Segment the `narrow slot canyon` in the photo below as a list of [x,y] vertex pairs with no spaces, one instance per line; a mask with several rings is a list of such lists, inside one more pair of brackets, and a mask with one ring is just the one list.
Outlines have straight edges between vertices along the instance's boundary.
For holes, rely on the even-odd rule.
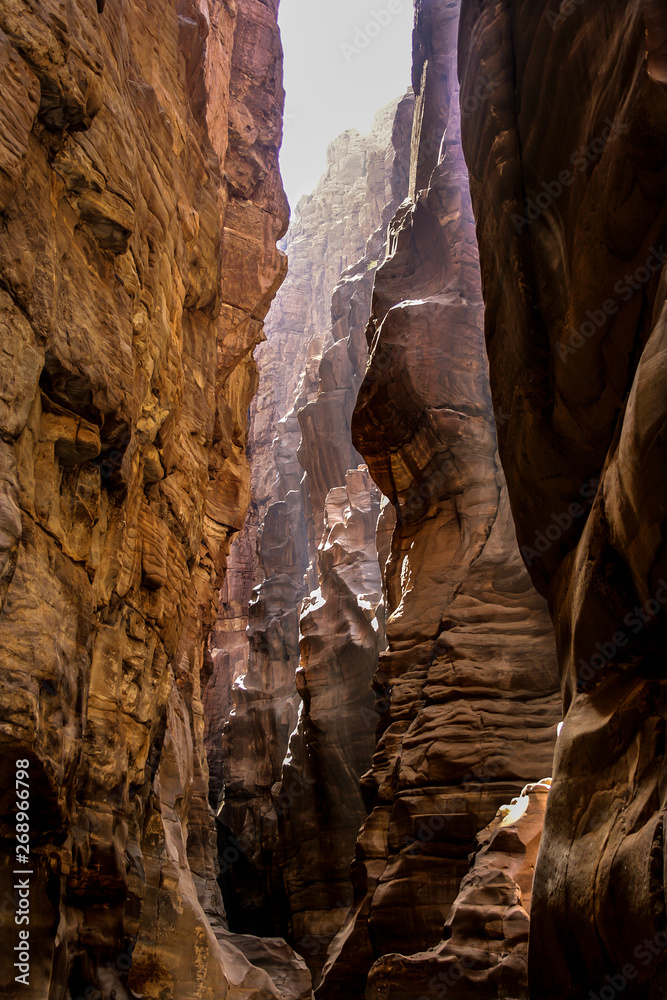
[[15,1000],[654,1000],[667,994],[665,719],[667,624],[667,341],[665,260],[667,131],[667,0],[339,0],[0,0],[0,970],[0,997]]

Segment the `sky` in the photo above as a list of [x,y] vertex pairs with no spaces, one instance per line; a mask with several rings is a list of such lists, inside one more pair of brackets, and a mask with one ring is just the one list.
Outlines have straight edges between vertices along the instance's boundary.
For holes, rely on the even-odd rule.
[[375,113],[393,99],[401,96],[410,84],[413,0],[310,0],[280,0],[279,17],[285,57],[284,66],[286,95],[285,130],[280,159],[284,184],[291,206],[295,207],[300,196],[313,190],[326,167],[326,149],[331,140],[347,129],[356,128],[363,134],[370,129]]

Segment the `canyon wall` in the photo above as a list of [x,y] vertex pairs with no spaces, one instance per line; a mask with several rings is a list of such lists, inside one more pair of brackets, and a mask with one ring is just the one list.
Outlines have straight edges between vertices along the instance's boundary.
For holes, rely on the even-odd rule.
[[408,997],[442,1000],[447,996],[457,1000],[472,997],[495,1000],[499,997],[528,997],[527,952],[535,865],[543,828],[545,809],[551,781],[547,779],[527,786],[511,803],[500,808],[491,823],[477,835],[475,854],[445,923],[442,942],[431,950],[409,956],[391,955],[379,960],[373,967],[366,992],[367,1000],[404,1000]]
[[[267,329],[267,343],[260,354],[260,389],[252,417],[253,500],[258,510],[258,584],[248,609],[249,669],[234,684],[232,709],[224,739],[224,787],[219,809],[222,855],[230,860],[222,882],[233,927],[254,933],[287,933],[316,972],[322,966],[328,943],[341,925],[351,899],[348,873],[357,830],[365,812],[358,779],[370,760],[375,722],[371,681],[383,639],[380,574],[374,545],[380,498],[351,442],[350,418],[368,354],[364,334],[375,270],[384,253],[386,225],[406,192],[412,106],[411,95],[381,111],[369,136],[346,132],[328,150],[328,168],[315,193],[301,201],[285,244],[290,256],[290,271]],[[220,714],[215,705],[207,736],[210,757],[220,739]],[[212,650],[221,674],[230,672],[225,651]],[[323,295],[328,293],[329,309],[323,311]]]
[[565,723],[559,741],[534,889],[531,932],[531,996],[537,998],[618,994],[648,998],[663,996],[667,986],[664,846],[665,798],[665,692],[663,661],[667,633],[665,439],[667,333],[664,266],[666,222],[667,78],[665,47],[667,12],[664,3],[638,0],[562,5],[544,0],[494,4],[463,0],[460,64],[464,101],[473,98],[481,78],[492,77],[493,88],[464,123],[463,133],[477,221],[486,309],[486,333],[495,406],[502,413],[498,439],[521,546],[535,584],[548,598],[555,624]]
[[[206,739],[211,769],[211,802],[217,804],[222,783],[222,731],[230,711],[228,692],[236,679],[248,670],[248,642],[246,631],[251,592],[269,573],[258,555],[258,535],[271,503],[285,501],[289,493],[301,493],[302,469],[296,456],[302,436],[297,413],[318,391],[320,363],[326,337],[332,338],[331,297],[343,271],[361,260],[367,241],[377,228],[391,198],[391,178],[395,155],[391,139],[397,102],[378,112],[372,131],[364,137],[353,129],[336,138],[327,149],[327,169],[314,192],[300,199],[286,236],[281,244],[289,260],[289,272],[273,304],[265,325],[265,340],[254,352],[260,373],[258,389],[251,405],[248,450],[252,479],[250,510],[244,528],[231,547],[228,570],[215,629],[211,637],[210,666],[212,677],[205,695],[207,726]],[[294,665],[282,671],[290,692],[294,694]],[[298,662],[298,638],[293,644]],[[295,609],[299,601],[295,597],[290,606]],[[310,558],[315,559],[316,544]]]
[[[534,590],[519,553],[498,453],[483,337],[483,306],[473,217],[462,150],[456,61],[458,8],[442,0],[423,0],[416,7],[413,82],[416,97],[409,202],[401,206],[391,226],[387,258],[376,274],[368,336],[370,360],[352,422],[353,439],[381,490],[390,501],[396,519],[384,572],[387,604],[387,650],[381,654],[375,681],[382,718],[372,766],[362,781],[370,814],[360,832],[353,869],[355,900],[343,928],[332,944],[317,997],[365,996],[380,997],[420,998],[434,973],[454,962],[459,940],[441,947],[442,936],[469,934],[474,961],[470,979],[491,996],[503,981],[520,995],[526,995],[526,946],[530,864],[516,889],[510,848],[486,901],[498,904],[492,919],[465,922],[468,862],[478,831],[491,822],[500,806],[519,796],[524,785],[549,775],[561,708],[552,628],[545,600]],[[517,935],[504,924],[522,904]],[[535,854],[540,815],[529,838]]]
[[[275,0],[174,0],[162,5],[0,1],[0,703],[0,941],[7,956],[17,944],[15,867],[30,859],[30,995],[51,1000],[111,999],[308,1000],[314,977],[319,997],[418,1000],[426,994],[526,995],[529,921],[534,996],[580,996],[622,972],[629,993],[664,993],[663,714],[659,663],[667,599],[659,466],[662,437],[662,159],[666,120],[661,3],[613,1],[605,11],[462,1],[463,114],[457,84],[458,3],[417,0],[412,94],[384,109],[368,137],[347,131],[331,145],[323,181],[300,205],[284,242],[288,211],[276,163],[282,128],[282,62]],[[547,596],[555,619],[566,717],[533,887],[561,700]],[[30,850],[17,851],[14,774],[18,761],[29,785]],[[480,272],[461,136],[468,151],[484,266]],[[27,989],[3,966],[0,988],[11,999]],[[484,344],[482,286],[495,406],[493,410]],[[264,318],[286,272],[292,268],[264,332]]]
[[276,797],[279,805],[277,858],[289,906],[290,939],[318,981],[330,942],[345,920],[352,898],[349,874],[358,829],[366,813],[359,783],[371,757],[376,719],[371,683],[384,642],[381,578],[374,541],[381,500],[365,466],[347,472],[343,486],[331,488],[325,500],[323,537],[317,553],[318,586],[303,600],[300,618],[300,661],[296,675],[297,689],[302,700],[297,724],[291,736]]
[[229,540],[242,526],[251,489],[245,450],[248,405],[258,382],[252,351],[262,337],[262,322],[287,266],[276,245],[287,227],[287,207],[276,162],[282,127],[282,57],[276,20],[278,0],[180,0],[151,4],[0,0],[0,451],[0,698],[2,955],[11,956],[17,941],[13,868],[17,866],[14,775],[17,760],[29,777],[30,981],[17,983],[10,959],[0,969],[2,996],[81,997],[262,998],[310,994],[304,965],[284,951],[294,982],[280,990],[226,938],[203,732],[204,646],[216,614]]
[[[327,149],[326,170],[313,193],[303,196],[297,205],[283,246],[289,260],[289,273],[267,319],[266,342],[257,347],[256,357],[260,373],[259,390],[253,403],[251,443],[253,494],[262,514],[269,502],[279,499],[302,477],[302,469],[295,463],[296,451],[285,437],[286,426],[281,423],[291,411],[297,412],[317,389],[319,357],[332,341],[332,297],[344,271],[355,265],[365,256],[366,244],[385,218],[393,196],[392,187],[396,156],[392,138],[398,101],[394,101],[378,112],[368,135],[350,129],[336,138]],[[290,462],[299,479],[294,480],[285,467]]]

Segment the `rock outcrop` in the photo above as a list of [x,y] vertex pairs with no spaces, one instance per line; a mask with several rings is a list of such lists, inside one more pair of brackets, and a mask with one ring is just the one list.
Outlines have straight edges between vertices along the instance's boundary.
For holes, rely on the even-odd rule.
[[492,75],[495,87],[467,119],[463,133],[476,215],[487,311],[486,329],[494,402],[503,415],[499,442],[520,543],[535,584],[548,598],[555,625],[566,722],[558,745],[533,898],[531,934],[531,997],[623,996],[663,996],[667,982],[664,854],[665,790],[665,691],[663,661],[667,622],[666,494],[665,489],[666,334],[664,260],[666,223],[667,86],[664,3],[635,1],[561,6],[545,0],[492,5],[463,0],[460,63],[464,101],[474,94],[480,76]]
[[[303,603],[300,627],[301,657],[296,684],[304,703],[287,753],[280,790],[286,803],[281,815],[278,859],[289,903],[291,939],[307,960],[317,983],[329,944],[344,922],[353,897],[349,876],[357,832],[366,812],[358,782],[371,760],[378,718],[373,706],[372,681],[380,650],[385,646],[382,584],[376,548],[376,528],[381,501],[353,444],[350,424],[357,394],[369,358],[365,329],[370,310],[374,275],[386,252],[388,224],[407,191],[410,143],[414,99],[410,93],[391,109],[391,155],[369,160],[366,184],[371,195],[381,192],[387,201],[361,258],[343,272],[332,296],[330,329],[317,362],[317,391],[305,399],[300,395],[295,406],[301,433],[297,458],[305,473],[301,486],[310,557],[306,582],[311,591]],[[307,789],[297,802],[291,790],[300,784]],[[377,181],[378,162],[386,172],[383,186]],[[377,117],[378,124],[387,120],[387,109]],[[335,718],[326,719],[330,708]]]
[[[222,787],[221,731],[229,713],[228,690],[247,665],[248,641],[246,635],[251,590],[269,574],[257,554],[258,536],[271,503],[286,501],[289,492],[301,493],[302,468],[296,458],[302,435],[297,412],[318,393],[319,368],[326,338],[331,339],[331,299],[343,271],[363,258],[366,243],[380,224],[391,198],[392,175],[397,172],[391,138],[396,110],[396,101],[378,114],[372,130],[366,137],[352,129],[333,141],[327,152],[327,169],[314,192],[300,200],[282,246],[289,259],[289,271],[266,320],[265,341],[255,350],[260,372],[259,389],[251,405],[248,450],[252,473],[252,496],[249,517],[231,549],[225,590],[222,595],[217,626],[211,637],[211,681],[206,693],[207,744],[211,774],[211,799],[217,803],[216,791]],[[297,663],[286,669],[284,680],[292,691]],[[314,563],[319,537],[309,557]]]
[[[371,812],[359,836],[353,873],[355,901],[343,928],[332,945],[318,997],[363,997],[370,968],[384,955],[418,953],[441,942],[443,925],[459,893],[477,832],[492,820],[499,807],[550,770],[560,708],[552,629],[545,601],[534,590],[520,557],[498,454],[483,338],[483,308],[473,218],[461,145],[456,66],[458,11],[455,4],[432,0],[417,6],[413,84],[416,95],[410,202],[401,206],[391,226],[389,254],[376,274],[369,331],[370,359],[353,418],[353,438],[380,489],[390,500],[397,517],[385,571],[388,651],[382,653],[375,682],[382,714],[379,743],[362,787]],[[383,976],[394,960],[385,958],[371,978],[384,997]]]
[[[263,513],[269,503],[284,498],[284,490],[297,488],[285,465],[294,462],[296,453],[289,439],[282,443],[286,428],[282,422],[292,410],[296,413],[317,390],[319,358],[337,337],[332,332],[332,297],[343,273],[366,256],[366,243],[387,218],[387,210],[398,193],[403,198],[407,189],[392,141],[398,102],[394,101],[376,115],[372,130],[365,136],[352,129],[336,138],[327,149],[327,168],[314,192],[299,199],[283,246],[289,260],[289,273],[267,319],[266,342],[257,349],[256,357],[260,372],[260,386],[253,406],[251,439],[253,482],[253,496]],[[299,483],[303,472],[295,463],[292,467]]]
[[300,619],[300,660],[295,683],[303,703],[297,725],[290,740],[277,796],[279,822],[277,859],[289,904],[291,938],[317,977],[325,961],[328,945],[343,923],[352,900],[349,874],[357,833],[365,811],[359,780],[371,760],[376,722],[372,680],[384,644],[382,583],[375,542],[381,500],[365,466],[346,473],[344,486],[332,488],[325,501],[323,537],[317,553],[318,587],[303,600]]
[[408,956],[388,955],[376,963],[372,971],[366,996],[369,1000],[419,1000],[423,998],[488,998],[528,996],[528,946],[532,891],[535,867],[551,780],[547,779],[527,786],[510,804],[501,807],[491,823],[476,838],[477,852],[445,922],[443,942],[431,951]]
[[[0,0],[0,481],[0,655],[1,865],[3,916],[13,911],[16,853],[14,771],[25,760],[30,792],[30,986],[15,982],[11,958],[0,969],[2,996],[77,997],[278,998],[280,990],[226,938],[203,738],[204,645],[216,611],[229,540],[242,527],[250,491],[245,451],[247,410],[258,380],[251,351],[262,338],[262,321],[285,272],[285,258],[275,247],[287,227],[287,207],[277,168],[283,98],[276,0],[95,4],[87,1],[27,3]],[[2,955],[13,956],[19,930],[11,918],[0,927]]]
[[251,502],[243,531],[237,535],[230,548],[216,621],[210,634],[208,647],[205,653],[206,666],[210,673],[210,678],[204,692],[205,739],[209,769],[209,798],[212,808],[216,809],[222,793],[224,762],[222,741],[212,736],[221,733],[232,709],[232,689],[235,681],[248,670],[248,640],[246,632],[248,621],[248,610],[252,594],[257,557],[255,549],[258,531],[258,513],[256,505]]
[[240,932],[268,935],[285,934],[289,928],[282,879],[273,858],[277,843],[277,817],[275,796],[290,735],[296,724],[299,698],[295,686],[295,674],[299,661],[299,618],[307,560],[306,533],[299,494],[291,492],[287,500],[270,506],[259,534],[258,554],[267,578],[253,591],[248,618],[249,657],[247,670],[232,686],[232,707],[222,742],[224,763],[222,796],[218,805],[221,855],[224,860],[222,884],[231,928]]

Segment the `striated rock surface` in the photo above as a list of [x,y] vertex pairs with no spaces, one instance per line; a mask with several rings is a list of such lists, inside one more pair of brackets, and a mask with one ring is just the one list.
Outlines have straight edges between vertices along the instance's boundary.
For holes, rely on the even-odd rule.
[[[372,678],[380,649],[384,648],[384,607],[376,544],[379,497],[352,442],[350,425],[356,396],[366,366],[368,350],[365,334],[375,272],[386,251],[387,226],[407,190],[413,99],[410,93],[393,107],[391,154],[383,162],[391,168],[384,186],[389,200],[360,260],[343,272],[332,296],[331,333],[322,339],[321,356],[315,359],[316,392],[298,396],[295,407],[302,435],[297,456],[304,473],[300,489],[307,528],[309,562],[306,583],[310,591],[303,604],[300,627],[301,657],[296,686],[304,702],[289,746],[280,791],[285,806],[280,815],[278,860],[289,903],[291,939],[306,957],[317,982],[331,941],[342,925],[352,899],[349,871],[356,835],[366,811],[357,785],[372,756],[377,716],[373,709]],[[371,194],[379,187],[371,168],[366,183]],[[308,366],[302,385],[306,387],[311,376]],[[294,788],[305,787],[304,795],[294,796]],[[335,718],[327,719],[327,709],[333,710]]]
[[379,494],[364,466],[346,473],[345,485],[331,489],[325,501],[323,537],[317,553],[318,587],[303,600],[300,619],[300,662],[295,683],[303,703],[298,722],[290,740],[278,795],[279,839],[277,858],[289,903],[291,936],[317,976],[321,970],[330,940],[342,925],[351,901],[349,871],[358,829],[365,812],[359,781],[371,758],[377,719],[371,683],[384,641],[381,575],[374,541],[380,506]]
[[277,844],[277,817],[275,795],[290,734],[296,723],[299,702],[294,677],[299,660],[299,610],[304,591],[303,579],[307,564],[306,535],[299,494],[292,492],[285,501],[270,506],[259,536],[259,557],[267,578],[254,590],[248,614],[248,670],[235,681],[232,691],[232,708],[223,737],[224,783],[218,810],[223,860],[222,885],[231,927],[241,932],[271,935],[287,933],[287,914],[280,874],[274,863],[273,854]]
[[509,805],[502,806],[492,821],[476,838],[477,851],[445,923],[442,943],[430,951],[409,956],[389,955],[377,962],[372,971],[366,995],[369,1000],[424,1000],[429,997],[439,998],[498,997],[528,997],[527,955],[534,870],[544,822],[545,809],[551,780],[546,779],[538,783],[527,785]]
[[665,695],[663,660],[667,624],[665,450],[665,161],[667,118],[664,4],[638,1],[579,6],[540,1],[492,5],[464,0],[460,60],[464,96],[473,93],[480,73],[492,74],[498,86],[468,119],[463,134],[477,219],[487,312],[486,331],[495,404],[505,416],[498,435],[520,542],[536,586],[548,597],[554,618],[566,719],[559,743],[534,889],[531,934],[531,997],[540,998],[619,994],[647,998],[663,996],[667,982],[664,853],[665,790],[664,771]]
[[417,5],[413,78],[416,100],[412,153],[410,202],[400,208],[391,226],[388,257],[376,274],[369,331],[370,359],[352,422],[354,442],[394,509],[396,522],[384,574],[387,599],[387,651],[381,654],[375,683],[383,716],[372,767],[362,782],[370,812],[358,839],[353,875],[355,899],[343,929],[332,944],[318,997],[364,996],[368,972],[375,961],[390,953],[412,954],[437,945],[465,873],[477,833],[527,783],[550,771],[560,709],[553,637],[546,604],[533,588],[519,554],[497,449],[483,338],[483,306],[467,174],[461,148],[456,67],[458,12],[456,5],[435,0]]
[[[257,554],[257,538],[271,503],[285,501],[289,492],[301,493],[302,468],[296,456],[302,436],[297,413],[318,391],[320,362],[325,340],[331,338],[331,298],[343,270],[363,257],[366,242],[377,228],[391,198],[392,177],[396,170],[394,148],[391,141],[397,101],[377,114],[373,130],[364,137],[353,129],[336,138],[327,151],[327,169],[314,193],[301,199],[282,245],[289,258],[289,272],[266,319],[266,342],[258,347],[255,354],[260,370],[259,388],[251,406],[248,452],[252,470],[252,501],[247,522],[231,548],[226,585],[210,650],[212,677],[206,693],[207,746],[211,771],[211,800],[217,801],[216,792],[222,785],[222,728],[230,710],[227,692],[247,661],[247,614],[251,590],[268,574]],[[296,662],[285,671],[285,682],[293,688]],[[344,483],[344,473],[352,463],[346,463],[336,485]],[[319,538],[309,556],[314,561]]]
[[[264,576],[249,605],[249,669],[234,685],[233,706],[225,739],[224,791],[219,810],[223,853],[230,861],[222,883],[233,928],[247,932],[287,933],[317,972],[352,899],[347,875],[355,836],[364,811],[357,780],[370,761],[375,723],[370,685],[382,633],[375,617],[382,597],[374,541],[379,499],[367,475],[353,471],[361,460],[351,444],[350,420],[367,353],[364,330],[370,306],[373,274],[384,252],[385,227],[406,189],[412,96],[379,113],[374,131],[366,138],[346,132],[329,150],[329,168],[314,196],[303,200],[287,242],[293,262],[264,350],[274,347],[271,366],[262,370],[262,386],[252,423],[253,488],[258,511],[266,510],[259,534],[259,573]],[[299,650],[301,603],[311,586],[315,589],[302,622],[305,638]],[[332,693],[329,686],[337,685],[338,718],[325,720]],[[300,380],[285,366],[279,371],[274,357],[292,357]],[[333,312],[323,315],[321,293],[333,293]],[[290,410],[275,422],[290,393],[295,393]],[[356,716],[363,710],[372,717],[360,728]],[[290,752],[287,743],[300,715],[300,720]],[[271,434],[275,435],[271,459],[266,455]],[[357,262],[339,277],[349,258]],[[209,726],[209,745],[217,738]],[[315,705],[315,722],[308,714]]]
[[[0,970],[2,996],[77,997],[262,998],[281,996],[264,967],[254,967],[225,936],[213,817],[207,803],[208,770],[203,738],[204,644],[215,617],[229,539],[243,524],[251,484],[245,454],[247,410],[258,380],[251,352],[262,336],[262,322],[286,268],[275,243],[286,231],[287,209],[277,167],[283,99],[276,0],[96,4],[83,0],[35,4],[0,0],[0,470],[0,636],[1,886],[4,914],[14,906],[14,762],[26,759],[30,786],[30,982],[17,985],[10,960]],[[8,919],[0,927],[2,955],[12,956],[18,928]]]
[[232,690],[234,682],[248,670],[248,638],[246,632],[248,621],[248,610],[252,594],[255,569],[258,526],[258,513],[256,505],[251,502],[244,528],[236,537],[230,548],[216,621],[210,635],[205,657],[206,666],[211,674],[204,692],[205,741],[209,770],[209,801],[215,810],[222,794],[224,761],[222,741],[214,736],[222,732],[232,708]]

